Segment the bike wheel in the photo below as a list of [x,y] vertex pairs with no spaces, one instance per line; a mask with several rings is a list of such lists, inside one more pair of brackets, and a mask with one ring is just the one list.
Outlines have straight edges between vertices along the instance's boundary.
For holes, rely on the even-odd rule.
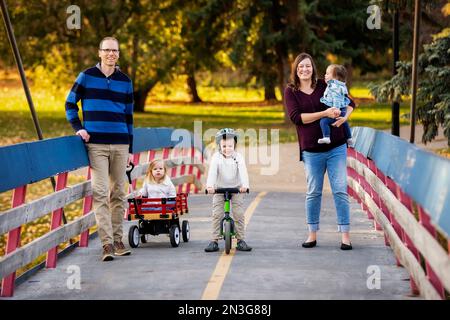
[[224,224],[224,231],[225,249],[225,253],[228,255],[231,249],[231,244],[232,240],[231,233],[231,222],[229,221],[225,221]]

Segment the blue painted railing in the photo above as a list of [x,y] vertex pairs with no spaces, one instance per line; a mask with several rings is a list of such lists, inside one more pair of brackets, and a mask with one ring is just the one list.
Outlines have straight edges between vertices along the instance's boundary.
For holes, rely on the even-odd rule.
[[450,237],[450,160],[420,148],[400,138],[381,131],[370,128],[355,127],[353,131],[355,139],[355,150],[362,154],[367,158],[373,160],[379,170],[396,182],[398,186],[416,202],[420,204],[429,214],[433,223],[443,232]]
[[[22,143],[4,147],[0,147],[0,193],[23,185],[32,183],[57,175],[58,173],[70,171],[90,165],[89,164],[86,149],[80,137],[72,136],[48,139],[40,141]],[[194,135],[190,132],[184,129],[184,136],[190,136],[189,142],[179,137],[175,142],[171,138],[175,129],[169,128],[135,128],[134,133],[133,154],[149,150],[167,148],[172,148],[176,146],[185,148],[196,147],[198,151],[203,152],[203,143],[194,139]]]
[[386,244],[391,246],[397,258],[397,265],[404,265],[412,275],[410,281],[413,294],[420,294],[429,299],[445,299],[450,296],[450,160],[422,149],[398,137],[370,128],[356,127],[352,129],[355,142],[355,149],[348,149],[348,158],[349,194],[358,201],[371,219],[375,219],[375,229],[384,231]]

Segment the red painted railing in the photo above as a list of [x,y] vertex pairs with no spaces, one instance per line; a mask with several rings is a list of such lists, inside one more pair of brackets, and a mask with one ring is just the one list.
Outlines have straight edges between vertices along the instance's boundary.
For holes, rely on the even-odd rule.
[[[367,194],[369,194],[378,207],[389,221],[398,236],[402,241],[406,247],[420,263],[424,262],[426,275],[431,284],[442,299],[446,299],[446,292],[442,282],[431,267],[428,261],[422,256],[412,240],[406,233],[404,229],[393,216],[393,212],[390,212],[388,208],[379,195],[365,178],[364,176],[360,174],[352,167],[348,165],[348,176],[359,184]],[[393,180],[386,176],[378,169],[373,161],[364,157],[364,155],[352,149],[348,149],[348,158],[353,159],[369,168],[384,184],[408,210],[413,216],[416,208],[418,212],[418,221],[436,240],[438,237],[438,232],[431,224],[430,215],[419,205],[414,203],[413,199],[406,194]],[[361,204],[361,208],[367,213],[369,219],[374,219],[374,215],[363,200],[359,197],[358,193],[349,186],[347,191],[351,197],[355,198],[357,202]],[[413,294],[420,294],[419,288],[411,274],[410,281],[411,289]],[[376,230],[382,230],[380,226],[374,222]],[[385,241],[386,245],[390,245],[387,237],[385,233]],[[450,240],[448,238],[449,247],[446,252],[450,252]],[[397,265],[401,265],[397,257]]]

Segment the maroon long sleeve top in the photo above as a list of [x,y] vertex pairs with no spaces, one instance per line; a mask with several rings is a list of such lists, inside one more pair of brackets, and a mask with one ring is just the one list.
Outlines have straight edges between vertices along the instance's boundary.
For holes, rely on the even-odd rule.
[[[323,95],[327,85],[323,79],[318,79],[315,89],[311,94],[307,94],[299,90],[295,90],[289,86],[285,87],[284,96],[286,108],[290,119],[296,126],[300,151],[300,160],[302,160],[301,153],[302,150],[313,152],[325,152],[346,143],[346,140],[343,126],[337,127],[331,126],[331,144],[318,144],[318,139],[323,138],[320,126],[320,119],[308,124],[303,123],[301,116],[302,113],[311,113],[320,112],[325,110],[329,107],[319,101]],[[350,106],[355,108],[354,102],[350,99]]]

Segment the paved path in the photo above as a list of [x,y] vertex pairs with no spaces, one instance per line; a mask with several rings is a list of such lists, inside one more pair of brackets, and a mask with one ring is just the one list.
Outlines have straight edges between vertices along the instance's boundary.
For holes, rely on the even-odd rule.
[[[191,223],[191,241],[182,244],[177,248],[171,248],[167,235],[152,236],[150,242],[139,247],[128,257],[117,257],[114,261],[106,263],[99,260],[101,251],[98,238],[92,241],[88,248],[77,248],[68,256],[61,258],[56,269],[43,269],[26,282],[16,288],[14,299],[157,299],[168,300],[201,299],[208,284],[223,281],[223,285],[215,288],[218,299],[409,299],[409,277],[404,269],[395,265],[395,260],[389,248],[385,246],[382,234],[373,230],[371,222],[355,202],[351,202],[354,251],[340,251],[339,246],[339,236],[335,229],[335,213],[331,196],[326,194],[323,200],[322,225],[317,247],[313,249],[300,248],[300,243],[306,236],[304,209],[304,194],[269,192],[262,198],[247,226],[247,242],[255,248],[252,252],[246,253],[232,251],[232,255],[224,257],[230,262],[230,267],[224,277],[214,273],[218,263],[224,262],[222,241],[220,252],[206,254],[203,250],[210,238],[210,206],[211,198],[205,195],[194,195],[189,198],[190,214],[186,216]],[[367,269],[370,265],[379,266],[381,273],[381,289],[368,290],[366,282],[368,278]],[[67,288],[67,281],[71,274],[67,272],[70,266],[79,266],[81,273],[81,290]],[[257,193],[247,195],[246,204],[251,204]]]

